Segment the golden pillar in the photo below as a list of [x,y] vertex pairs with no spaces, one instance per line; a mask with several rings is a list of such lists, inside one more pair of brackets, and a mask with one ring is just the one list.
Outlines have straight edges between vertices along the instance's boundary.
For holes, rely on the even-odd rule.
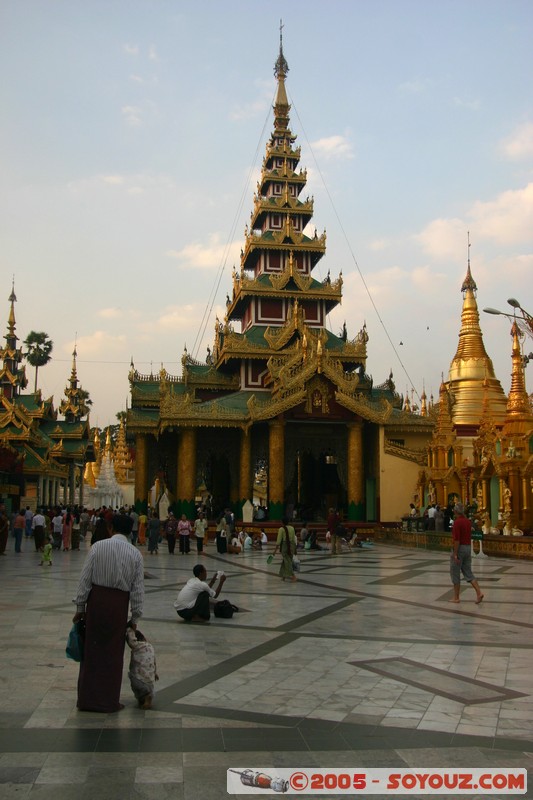
[[363,464],[362,429],[362,422],[352,422],[347,425],[348,432],[347,473],[347,486],[348,518],[351,520],[362,520],[364,516]]
[[135,438],[136,444],[135,479],[135,501],[139,501],[143,502],[147,500],[148,494],[148,459],[147,438],[146,434],[141,433],[137,433]]
[[240,451],[239,476],[239,500],[244,501],[249,500],[253,502],[252,492],[251,469],[251,437],[248,430],[241,430]]
[[284,420],[276,419],[269,422],[269,456],[268,479],[268,499],[270,519],[282,519],[284,512],[284,463],[285,453],[284,430]]
[[177,496],[178,500],[194,503],[196,491],[196,429],[192,428],[186,428],[180,431],[178,443],[178,453],[177,476],[178,474]]

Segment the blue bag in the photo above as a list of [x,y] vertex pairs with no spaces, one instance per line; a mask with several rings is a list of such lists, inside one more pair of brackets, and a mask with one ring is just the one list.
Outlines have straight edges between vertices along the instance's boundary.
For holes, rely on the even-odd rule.
[[78,622],[74,623],[69,633],[66,649],[66,656],[71,659],[77,662],[83,661],[84,647],[85,623],[79,620]]

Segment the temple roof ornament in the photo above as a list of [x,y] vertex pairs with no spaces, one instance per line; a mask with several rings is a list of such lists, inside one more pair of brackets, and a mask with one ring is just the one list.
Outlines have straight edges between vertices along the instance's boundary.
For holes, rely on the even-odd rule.
[[16,323],[15,318],[14,304],[17,300],[14,289],[14,279],[13,279],[11,292],[8,299],[10,306],[6,335],[4,336],[6,343],[5,347],[0,348],[0,359],[2,362],[0,365],[0,390],[7,398],[12,399],[16,398],[27,385],[27,380],[25,372],[25,367],[21,365],[23,354],[21,348],[17,347]]
[[523,437],[531,434],[533,430],[533,415],[526,388],[524,363],[519,339],[524,336],[515,320],[510,331],[513,340],[512,351],[512,368],[511,385],[507,403],[507,412],[502,434],[506,439]]
[[88,402],[86,402],[88,398],[88,394],[78,383],[76,360],[77,356],[77,350],[76,345],[72,354],[73,358],[71,373],[69,383],[64,392],[66,399],[61,401],[59,408],[60,413],[64,415],[67,422],[77,422],[89,413],[90,409]]

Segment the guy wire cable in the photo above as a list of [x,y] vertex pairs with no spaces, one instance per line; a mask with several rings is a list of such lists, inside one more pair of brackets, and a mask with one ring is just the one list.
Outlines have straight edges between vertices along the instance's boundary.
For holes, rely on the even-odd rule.
[[310,151],[318,173],[330,202],[335,216],[339,225],[349,250],[351,256],[372,306],[397,359],[403,370],[408,380],[411,387],[415,392],[421,403],[421,398],[390,336],[386,326],[382,318],[374,301],[354,253],[328,188],[310,142],[308,138],[297,109],[291,97],[290,96],[291,106],[294,110],[304,136]]
[[[266,115],[265,120],[249,170],[243,187],[238,205],[225,247],[221,262],[216,274],[213,287],[210,293],[192,350],[193,357],[196,358],[200,347],[204,337],[206,328],[211,316],[213,308],[220,285],[239,218],[241,213],[251,180],[251,177],[256,164],[258,155],[269,119],[271,114],[272,102]],[[276,97],[273,94],[272,101]]]

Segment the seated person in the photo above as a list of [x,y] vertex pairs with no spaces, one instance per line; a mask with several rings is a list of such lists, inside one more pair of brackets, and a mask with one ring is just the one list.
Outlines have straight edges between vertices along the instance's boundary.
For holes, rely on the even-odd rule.
[[268,545],[268,538],[264,529],[265,528],[263,528],[260,535],[261,539],[262,549],[266,549]]
[[[210,598],[217,598],[226,579],[225,573],[221,572],[215,573],[209,583],[207,583],[207,572],[203,564],[197,564],[193,569],[194,577],[188,580],[186,584],[180,591],[174,604],[178,616],[187,622],[207,623],[210,618]],[[218,576],[219,581],[216,591],[212,588]]]
[[244,541],[243,548],[244,552],[248,552],[252,551],[253,547],[253,540],[251,536],[248,532],[246,532],[244,537]]
[[318,544],[317,539],[318,535],[316,530],[308,530],[307,526],[307,522],[304,521],[300,534],[305,549],[317,550],[319,551],[323,549]]
[[238,537],[234,534],[231,539],[228,545],[227,549],[230,554],[239,554],[242,548]]
[[261,535],[257,533],[254,533],[252,540],[253,544],[252,545],[254,550],[262,550],[262,546]]

